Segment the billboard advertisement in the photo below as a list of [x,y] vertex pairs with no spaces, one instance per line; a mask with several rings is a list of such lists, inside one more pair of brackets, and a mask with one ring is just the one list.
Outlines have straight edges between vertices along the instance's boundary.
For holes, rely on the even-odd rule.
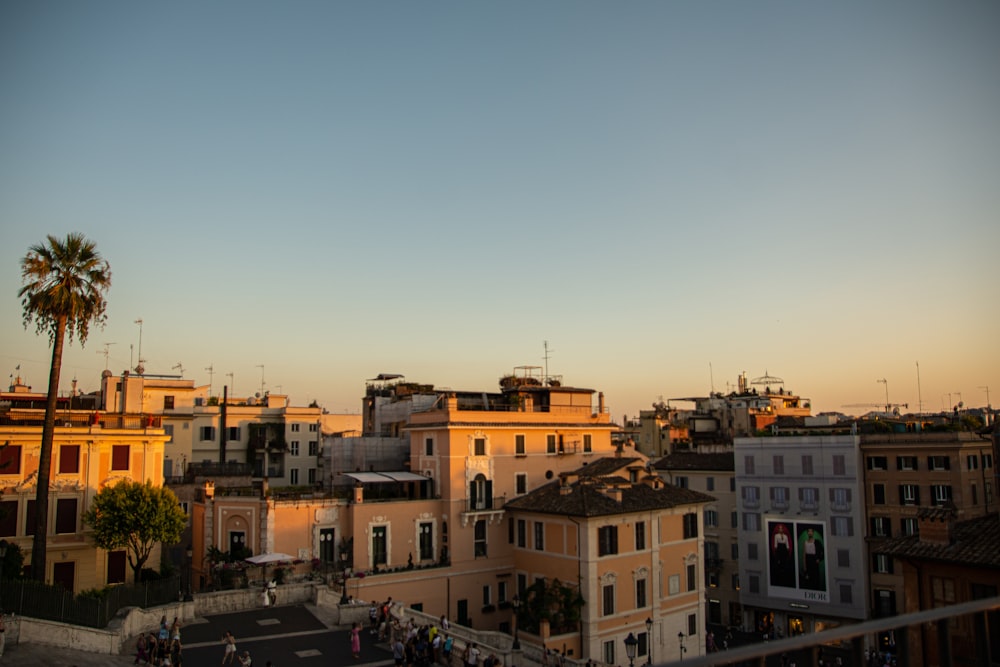
[[768,549],[768,592],[770,596],[817,602],[828,602],[825,533],[825,524],[820,522],[775,520],[768,519],[767,523]]

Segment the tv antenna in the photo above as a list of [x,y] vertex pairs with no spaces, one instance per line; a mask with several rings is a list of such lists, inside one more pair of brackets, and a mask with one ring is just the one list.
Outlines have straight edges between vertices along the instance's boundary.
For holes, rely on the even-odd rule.
[[212,389],[214,372],[214,365],[210,364],[210,366],[203,369],[208,372],[210,377],[210,387],[209,396],[211,397],[212,393]]
[[98,351],[98,354],[102,354],[105,359],[105,370],[109,370],[109,362],[110,346],[116,344],[113,342],[104,342],[104,351]]
[[545,363],[545,367],[544,371],[545,375],[545,380],[547,381],[549,376],[548,369],[548,361],[550,357],[550,351],[547,340],[543,341],[544,354],[543,358]]
[[264,376],[264,365],[259,363],[256,367],[261,369],[261,376],[260,395],[263,396],[264,392],[265,383]]
[[141,350],[143,319],[139,318],[133,322],[139,326],[138,359],[137,365],[134,369],[137,374],[142,375],[144,374],[144,363],[146,360],[142,357]]
[[889,412],[891,408],[891,405],[889,401],[888,386],[887,379],[883,378],[881,379],[877,379],[876,382],[880,383],[885,385],[885,394],[886,398],[885,402],[886,408],[886,412]]
[[978,388],[985,390],[986,394],[987,402],[987,410],[990,410],[991,408],[990,398],[989,393],[989,387],[988,385],[986,386],[979,386]]
[[230,380],[230,387],[232,390],[232,394],[234,398],[236,394],[235,391],[234,374],[232,372],[225,374]]
[[184,372],[184,368],[181,362],[179,362],[171,368],[173,369],[171,370],[179,370],[180,372],[181,377],[183,377]]

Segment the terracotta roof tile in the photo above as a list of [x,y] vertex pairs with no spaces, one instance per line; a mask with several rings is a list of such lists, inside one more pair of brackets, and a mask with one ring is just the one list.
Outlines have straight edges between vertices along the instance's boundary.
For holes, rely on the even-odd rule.
[[921,541],[919,536],[907,536],[886,541],[874,549],[874,553],[881,553],[900,558],[934,561],[946,561],[957,564],[994,569],[1000,569],[1000,517],[996,513],[954,523],[952,530],[952,541],[948,545]]

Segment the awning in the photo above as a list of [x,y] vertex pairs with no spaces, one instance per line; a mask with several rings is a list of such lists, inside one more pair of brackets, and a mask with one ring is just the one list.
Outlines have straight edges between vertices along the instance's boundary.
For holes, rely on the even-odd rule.
[[405,471],[399,472],[388,472],[380,473],[396,481],[426,481],[428,478],[422,475]]
[[358,472],[342,473],[346,476],[363,483],[413,482],[418,481],[425,481],[428,479],[421,475],[406,471],[399,471],[397,472]]

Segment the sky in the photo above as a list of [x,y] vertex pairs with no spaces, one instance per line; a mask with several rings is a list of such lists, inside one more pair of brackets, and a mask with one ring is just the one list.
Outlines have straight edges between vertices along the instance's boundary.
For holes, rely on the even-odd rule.
[[595,2],[185,1],[165,3],[8,1],[0,6],[0,369],[44,392],[51,353],[48,338],[22,322],[20,261],[32,245],[77,231],[93,241],[113,272],[105,327],[66,347],[61,389],[98,390],[101,370],[124,371],[143,357],[147,373],[176,374],[242,397],[261,390],[287,394],[294,406],[316,401],[330,412],[359,412],[366,380],[384,372],[456,390],[490,391],[517,366],[539,366],[571,385],[602,391],[615,422],[665,399],[733,390],[739,374],[783,377],[785,388],[810,399],[813,411],[865,412],[845,405],[892,402],[930,410],[1000,403],[1000,268],[1000,4],[993,2]]

